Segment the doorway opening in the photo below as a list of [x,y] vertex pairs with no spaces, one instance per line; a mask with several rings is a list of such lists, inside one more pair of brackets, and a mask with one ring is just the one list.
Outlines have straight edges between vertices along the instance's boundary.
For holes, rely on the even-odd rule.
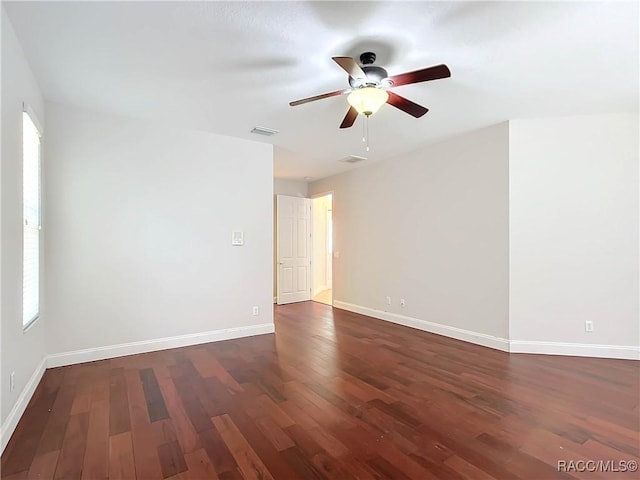
[[312,213],[311,220],[312,242],[312,300],[318,302],[329,305],[333,305],[333,193],[328,193],[311,198]]

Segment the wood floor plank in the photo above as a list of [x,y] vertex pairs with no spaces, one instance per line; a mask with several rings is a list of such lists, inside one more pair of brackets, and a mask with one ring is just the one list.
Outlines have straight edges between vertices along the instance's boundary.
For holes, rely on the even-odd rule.
[[209,458],[214,469],[220,478],[241,478],[237,463],[226,444],[222,438],[218,430],[213,427],[211,429],[203,431],[198,434],[201,443],[206,453]]
[[278,479],[283,478],[293,478],[295,474],[279,452],[275,448],[271,442],[266,438],[255,424],[253,420],[240,409],[234,409],[229,415],[239,430],[265,465],[274,478]]
[[174,384],[170,378],[159,382],[159,385],[165,399],[167,408],[170,413],[176,436],[184,453],[186,454],[194,452],[202,448],[197,432],[191,423],[185,411]]
[[[201,384],[201,378],[196,372],[182,375],[179,370],[172,370],[173,381],[185,411],[192,425],[197,433],[212,429],[213,427],[210,417],[199,398],[195,387],[191,382],[196,382]],[[183,361],[182,366],[187,365]]]
[[109,402],[106,399],[93,401],[89,413],[89,420],[87,436],[87,443],[84,456],[84,466],[82,474],[82,480],[103,480],[109,478]]
[[[51,413],[56,400],[59,388],[48,390],[46,384],[41,384],[36,390],[38,396],[31,400],[27,408],[29,412],[29,421],[19,423],[4,451],[0,467],[0,471],[8,475],[28,470],[38,451],[43,435],[47,428],[51,428]],[[46,447],[40,454],[57,450]],[[46,382],[47,376],[46,372],[42,382]],[[56,439],[50,437],[50,443]],[[61,446],[61,437],[58,442]],[[57,433],[61,431],[56,428]],[[58,421],[62,420],[58,416]]]
[[89,414],[85,412],[80,414],[71,416],[68,423],[55,472],[54,479],[59,480],[63,479],[76,480],[82,477],[82,473],[84,462],[84,456],[87,439],[87,435],[89,420]]
[[136,472],[134,462],[133,448],[131,432],[125,432],[114,435],[109,438],[109,479],[132,479],[136,478]]
[[71,410],[75,395],[75,387],[72,385],[62,385],[59,389],[50,413],[49,417],[38,446],[38,453],[44,453],[61,449]]
[[163,478],[167,478],[178,474],[187,470],[188,468],[182,451],[177,440],[175,440],[163,444],[157,447]]
[[270,416],[281,429],[296,424],[279,405],[275,403],[271,397],[265,394],[263,394],[252,400],[255,408],[255,417]]
[[26,469],[25,471],[18,472],[13,474],[7,474],[5,477],[4,473],[2,477],[5,480],[28,480],[29,478],[29,473]]
[[297,404],[296,400],[291,398],[286,401],[280,404],[279,407],[297,424],[308,430],[314,428],[319,428],[320,424],[313,419],[301,406]]
[[194,392],[197,397],[199,402],[206,412],[209,417],[213,417],[228,413],[234,408],[237,400],[222,383],[217,377],[209,377],[204,379],[197,377],[192,382]]
[[350,449],[329,432],[318,427],[315,427],[310,429],[305,429],[308,435],[321,447],[334,458],[340,458],[348,455]]
[[175,441],[177,441],[177,437],[174,425],[171,419],[169,417],[168,419],[157,421],[152,424],[152,428],[154,432],[155,442],[156,446],[158,446]]
[[419,436],[414,429],[402,423],[373,407],[364,409],[357,416],[365,425],[367,429],[385,438],[390,439],[404,454],[413,454],[418,448],[418,440]]
[[138,371],[131,369],[126,372],[125,377],[126,381],[129,411],[131,420],[131,438],[133,447],[135,470],[136,477],[140,479],[147,478],[151,479],[162,478],[162,473],[156,445],[155,433],[149,419],[146,400],[142,387],[142,383]]
[[243,388],[229,372],[228,370],[221,365],[215,355],[208,348],[204,347],[200,349],[189,350],[188,355],[201,377],[205,378],[214,377],[218,378],[223,385],[228,389],[230,393],[238,393],[243,392]]
[[72,415],[89,412],[91,404],[91,399],[92,393],[89,389],[89,391],[78,392],[75,397],[71,409],[70,414]]
[[325,452],[321,452],[311,457],[311,462],[316,468],[326,479],[356,480],[357,477],[350,472],[341,461],[337,460]]
[[291,425],[285,429],[285,431],[295,444],[307,457],[311,458],[317,454],[321,453],[325,450],[309,435],[305,429],[297,425]]
[[153,369],[151,368],[147,368],[139,370],[139,371],[146,400],[149,417],[152,423],[169,417],[167,409]]
[[211,361],[213,358],[204,347],[200,348],[188,350],[187,355],[198,372],[200,376],[204,378],[213,377],[217,375],[219,369],[218,369],[217,365],[213,365]]
[[236,461],[242,473],[245,480],[273,480],[272,476],[263,463],[239,430],[229,415],[226,414],[212,419],[216,428],[225,442]]
[[271,442],[276,450],[281,451],[296,445],[293,441],[280,427],[270,416],[264,416],[254,420],[256,425],[267,439]]
[[411,480],[411,478],[406,476],[393,464],[389,462],[383,458],[378,456],[371,460],[367,461],[367,466],[368,465],[382,478],[390,480]]
[[420,450],[409,455],[409,458],[416,463],[421,466],[424,472],[423,476],[427,479],[434,480],[444,479],[451,480],[464,480],[464,477],[453,469],[440,461],[434,460],[422,455]]
[[498,477],[491,476],[481,469],[469,463],[463,459],[455,455],[446,460],[444,463],[464,478],[468,480],[499,480]]
[[[557,464],[551,465],[520,450],[488,434],[482,434],[475,438],[482,446],[482,451],[499,456],[505,460],[504,467],[513,475],[520,478],[526,477],[528,471],[534,471],[540,472],[540,475],[545,478],[552,477],[560,479],[571,479],[572,476],[564,472],[558,472]],[[484,446],[488,447],[485,451]]]
[[295,446],[283,451],[282,454],[288,463],[296,473],[299,478],[307,480],[327,480],[323,472],[313,463],[311,458],[307,457],[297,446]]
[[185,460],[188,468],[185,473],[184,477],[190,480],[218,480],[219,478],[205,450],[204,449],[200,449],[193,452],[184,454]]
[[127,393],[127,388],[124,377],[122,368],[112,370],[110,388],[110,406],[109,410],[110,416],[110,435],[113,436],[130,430],[130,421],[128,400]]
[[47,480],[53,480],[59,457],[60,451],[52,451],[36,456],[31,464],[28,474],[28,478],[32,479]]
[[205,480],[288,479],[339,479],[496,480],[634,478],[637,472],[557,472],[557,460],[640,460],[640,362],[609,359],[510,354],[309,302],[274,307],[276,334],[255,336],[50,369],[46,371],[1,457],[1,480],[67,478],[76,480],[139,479]]

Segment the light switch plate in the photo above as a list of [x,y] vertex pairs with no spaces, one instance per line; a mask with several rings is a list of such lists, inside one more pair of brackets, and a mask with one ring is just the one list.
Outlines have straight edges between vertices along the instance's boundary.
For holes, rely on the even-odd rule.
[[244,245],[244,239],[243,232],[241,231],[233,231],[232,234],[232,245],[236,246],[240,246]]

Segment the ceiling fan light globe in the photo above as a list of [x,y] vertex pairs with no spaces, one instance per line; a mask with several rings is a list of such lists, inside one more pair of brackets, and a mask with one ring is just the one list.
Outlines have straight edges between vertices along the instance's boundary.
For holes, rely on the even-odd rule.
[[377,112],[383,104],[387,102],[388,98],[388,93],[384,90],[374,87],[362,87],[351,92],[347,98],[349,104],[358,111],[358,113],[368,116]]

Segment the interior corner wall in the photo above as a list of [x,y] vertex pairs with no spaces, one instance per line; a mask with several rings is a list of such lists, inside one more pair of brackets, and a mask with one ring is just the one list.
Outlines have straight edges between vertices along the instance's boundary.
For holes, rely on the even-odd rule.
[[277,247],[276,243],[277,235],[276,212],[276,195],[285,195],[306,198],[308,195],[308,184],[305,182],[282,179],[273,179],[273,211],[273,236],[274,240],[273,247],[273,299],[274,303],[277,296]]
[[[273,150],[271,145],[195,131],[164,128],[140,121],[47,103],[48,140],[45,152],[49,163],[45,196],[48,232],[45,244],[47,291],[45,295],[48,315],[47,342],[50,355],[102,348],[212,332],[274,330],[271,292],[273,240],[272,236]],[[232,246],[231,239],[233,230],[244,231],[244,246]],[[252,306],[259,306],[259,316],[252,316]]]
[[[2,107],[1,175],[1,266],[0,270],[1,296],[0,308],[1,368],[0,374],[2,439],[3,448],[8,439],[4,434],[11,434],[12,428],[6,423],[16,422],[22,412],[11,411],[18,406],[20,396],[29,386],[30,379],[40,371],[46,355],[45,342],[45,329],[46,315],[42,314],[39,320],[23,333],[22,320],[22,228],[23,222],[22,199],[22,122],[23,102],[27,103],[35,113],[40,122],[44,124],[44,104],[40,91],[10,22],[3,7],[1,7],[1,51],[2,73],[1,103]],[[9,391],[9,377],[11,372],[15,372],[15,390]],[[46,238],[46,229],[42,229],[42,238]],[[47,131],[42,141],[46,142]],[[46,156],[43,161],[46,167]]]
[[[545,342],[605,346],[628,346],[637,348],[640,343],[638,248],[639,197],[638,182],[638,116],[631,114],[601,115],[511,121],[510,126],[510,329],[513,343]],[[585,333],[585,321],[594,322],[594,332]]]
[[[401,157],[376,163],[311,183],[309,194],[333,191],[334,249],[334,305],[352,308],[368,313],[413,325],[469,338],[478,334],[489,340],[497,339],[505,350],[508,346],[508,200],[509,124],[503,123],[453,138]],[[406,299],[406,307],[400,307],[400,298]],[[386,296],[391,297],[391,305],[386,304]]]

